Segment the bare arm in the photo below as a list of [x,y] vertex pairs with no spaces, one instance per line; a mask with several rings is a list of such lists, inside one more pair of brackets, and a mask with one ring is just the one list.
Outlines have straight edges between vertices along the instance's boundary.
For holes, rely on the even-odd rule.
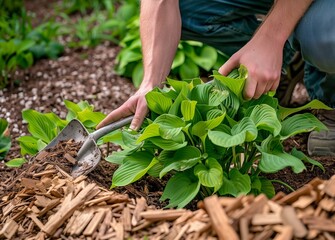
[[259,98],[262,94],[272,90],[276,90],[279,84],[283,57],[283,50],[285,42],[293,31],[300,19],[308,9],[313,0],[277,0],[263,23],[256,32],[251,40],[241,49],[232,56],[219,70],[221,74],[226,75],[233,69],[241,64],[245,65],[248,70],[248,78],[244,90],[244,99]]
[[144,71],[144,75],[141,86],[135,94],[131,97],[121,106],[117,109],[111,112],[97,127],[98,128],[102,127],[110,123],[128,116],[134,113],[134,118],[131,124],[132,129],[137,130],[142,123],[148,111],[145,98],[145,94],[157,86],[161,86],[169,73],[179,42],[181,33],[181,20],[178,0],[142,0],[141,3],[140,26],[140,31],[142,47]]

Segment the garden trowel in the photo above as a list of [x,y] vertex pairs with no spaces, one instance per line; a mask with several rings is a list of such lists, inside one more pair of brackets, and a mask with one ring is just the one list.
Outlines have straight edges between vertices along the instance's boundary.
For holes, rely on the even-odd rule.
[[130,116],[125,118],[106,126],[99,129],[91,133],[88,132],[81,122],[76,119],[71,120],[63,129],[40,153],[57,145],[61,141],[68,141],[73,139],[75,143],[76,142],[81,142],[82,144],[77,154],[76,158],[76,164],[74,164],[72,170],[70,174],[74,177],[81,175],[85,175],[92,171],[98,164],[101,158],[101,152],[96,143],[99,138],[107,134],[128,124],[130,124],[134,116]]

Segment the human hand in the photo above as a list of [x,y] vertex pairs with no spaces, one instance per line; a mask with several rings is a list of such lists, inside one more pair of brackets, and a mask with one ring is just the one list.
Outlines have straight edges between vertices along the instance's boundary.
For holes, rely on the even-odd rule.
[[261,95],[270,91],[275,91],[279,84],[281,73],[283,54],[283,46],[277,42],[263,36],[257,36],[255,35],[246,45],[233,55],[230,58],[225,64],[220,67],[219,73],[226,76],[235,68],[242,64],[248,69],[248,75],[243,93],[244,99],[249,100],[252,98],[258,99]]
[[146,93],[153,89],[148,87],[144,87],[142,88],[141,88],[123,104],[118,108],[114,110],[106,116],[106,118],[101,121],[97,126],[96,128],[98,129],[107,125],[113,122],[117,121],[133,114],[134,114],[134,117],[131,123],[130,128],[134,130],[138,130],[140,127],[144,119],[148,112],[147,102],[146,101],[145,97]]

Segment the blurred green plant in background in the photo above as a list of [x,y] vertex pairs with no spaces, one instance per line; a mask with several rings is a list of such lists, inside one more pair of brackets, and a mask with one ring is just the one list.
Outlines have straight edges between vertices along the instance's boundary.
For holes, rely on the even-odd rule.
[[[115,70],[117,74],[132,79],[136,88],[140,85],[143,75],[141,44],[139,32],[139,0],[64,0],[55,4],[54,19],[44,20],[42,24],[35,27],[31,25],[32,15],[27,14],[22,0],[15,1],[5,0],[0,0],[0,44],[0,89],[5,87],[9,84],[13,87],[15,80],[13,76],[17,68],[25,69],[31,66],[38,60],[44,58],[57,58],[64,52],[64,46],[57,40],[63,39],[62,43],[67,47],[74,48],[81,48],[94,47],[107,41],[122,47],[117,56]],[[171,70],[171,77],[186,79],[197,77],[219,67],[228,58],[223,54],[218,52],[213,48],[198,42],[190,41],[182,41],[179,45]]]
[[9,84],[13,87],[15,80],[13,76],[17,68],[21,68],[24,69],[32,66],[35,61],[42,58],[57,58],[64,51],[64,47],[55,40],[60,35],[58,31],[60,24],[50,20],[34,28],[31,23],[31,16],[28,15],[25,9],[22,1],[11,1],[3,0],[0,3],[3,6],[0,11],[0,90]]

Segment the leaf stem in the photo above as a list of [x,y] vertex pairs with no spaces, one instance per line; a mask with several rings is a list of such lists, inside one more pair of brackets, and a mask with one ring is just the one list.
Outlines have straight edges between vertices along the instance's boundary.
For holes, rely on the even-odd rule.
[[278,183],[281,184],[286,187],[291,191],[294,192],[295,191],[291,186],[284,182],[279,180],[269,180],[273,183],[274,181],[274,183]]
[[188,137],[191,142],[192,145],[195,146],[195,144],[192,137],[188,131],[189,130],[185,131],[184,131]]
[[234,167],[237,167],[236,156],[236,150],[234,145],[232,148],[232,153],[233,157],[232,162],[233,160]]

